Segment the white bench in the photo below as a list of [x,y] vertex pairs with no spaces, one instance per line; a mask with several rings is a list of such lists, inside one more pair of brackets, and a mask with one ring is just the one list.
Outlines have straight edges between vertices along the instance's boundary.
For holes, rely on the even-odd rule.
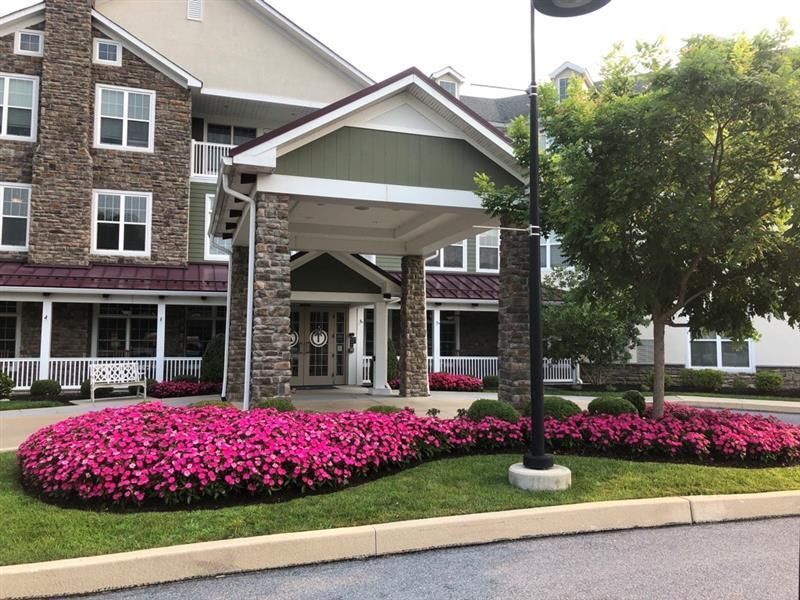
[[[92,363],[90,366],[90,396],[93,404],[95,401],[95,390],[99,388],[110,388],[127,387],[133,385],[141,386],[143,391],[143,397],[146,398],[146,378],[144,374],[140,369],[138,364],[134,362],[111,362],[107,363]],[[139,396],[137,387],[137,397]]]

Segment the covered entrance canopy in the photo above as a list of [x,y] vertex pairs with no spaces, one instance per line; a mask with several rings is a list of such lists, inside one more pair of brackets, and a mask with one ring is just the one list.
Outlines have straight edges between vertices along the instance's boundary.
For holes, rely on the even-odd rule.
[[[401,323],[405,324],[400,353],[402,394],[406,373],[416,369],[417,393],[427,394],[425,323],[425,287],[424,258],[445,246],[477,234],[476,227],[492,227],[498,224],[485,213],[475,192],[474,174],[485,171],[500,185],[520,183],[521,176],[508,138],[416,69],[410,69],[238,147],[221,164],[210,235],[233,239],[230,298],[246,283],[248,288],[241,308],[246,316],[243,394],[247,398],[252,356],[269,357],[263,388],[273,394],[287,394],[291,364],[289,347],[292,315],[290,302],[278,309],[288,299],[282,286],[289,283],[288,251],[338,253],[342,255],[395,255],[403,257]],[[393,295],[384,289],[375,304],[376,347],[373,387],[386,390],[386,305]],[[253,318],[260,298],[269,308],[270,319]],[[281,348],[256,348],[256,336]],[[248,265],[245,273],[237,277],[237,260]],[[234,319],[240,312],[231,310]]]

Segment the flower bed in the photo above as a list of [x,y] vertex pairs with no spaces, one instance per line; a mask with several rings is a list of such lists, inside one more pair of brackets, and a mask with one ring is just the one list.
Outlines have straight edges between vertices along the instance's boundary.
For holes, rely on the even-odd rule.
[[[466,375],[438,372],[428,374],[430,391],[462,391],[466,392],[483,390],[483,380]],[[388,382],[389,386],[393,389],[399,389],[399,378],[394,378]]]
[[181,380],[174,380],[155,383],[147,389],[148,395],[157,398],[167,398],[217,394],[221,392],[221,384],[208,382],[197,382]]
[[[303,492],[344,486],[354,480],[373,476],[432,457],[455,453],[475,453],[524,447],[530,420],[523,418],[514,424],[488,417],[477,423],[465,418],[447,420],[416,416],[409,409],[393,414],[347,412],[322,414],[259,409],[248,412],[216,407],[190,409],[151,403],[79,415],[37,431],[20,446],[17,456],[25,488],[44,498],[61,502],[80,501],[122,506],[149,503],[182,503],[233,496],[261,497],[284,492]],[[714,462],[720,460],[776,465],[800,463],[800,428],[755,416],[673,408],[658,422],[633,415],[576,415],[563,421],[546,419],[546,434],[555,450],[587,454],[608,454]]]

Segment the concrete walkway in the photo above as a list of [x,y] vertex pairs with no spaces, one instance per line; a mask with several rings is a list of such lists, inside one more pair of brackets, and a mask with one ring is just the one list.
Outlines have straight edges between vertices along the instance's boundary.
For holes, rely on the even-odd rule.
[[[439,409],[441,418],[451,418],[456,416],[458,409],[467,408],[474,400],[482,398],[497,399],[497,392],[432,392],[430,397],[404,398],[397,396],[373,396],[368,394],[366,388],[353,386],[341,386],[336,388],[295,390],[291,399],[298,409],[325,412],[352,410],[363,410],[374,405],[390,405],[414,408],[418,415],[425,415],[430,408]],[[92,411],[133,405],[142,402],[142,398],[126,397],[127,398],[98,400],[94,405],[88,400],[78,400],[68,406],[10,411],[0,411],[0,450],[14,449],[34,431],[67,418]],[[716,408],[773,413],[787,413],[800,414],[800,402],[735,399],[692,396],[669,396],[666,401],[704,408]],[[200,397],[174,398],[160,400],[166,405],[183,406],[202,400],[215,399],[216,395]],[[562,397],[572,400],[585,409],[593,397],[562,394]]]

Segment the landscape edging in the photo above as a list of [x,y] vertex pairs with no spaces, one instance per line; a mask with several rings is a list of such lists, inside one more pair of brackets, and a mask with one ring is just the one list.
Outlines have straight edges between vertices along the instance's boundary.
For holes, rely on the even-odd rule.
[[373,525],[270,535],[181,545],[90,557],[0,567],[1,598],[33,598],[46,596],[83,594],[107,590],[234,573],[370,557],[437,548],[558,535],[628,529],[800,515],[800,490],[751,494],[675,497],[586,503],[423,519]]

